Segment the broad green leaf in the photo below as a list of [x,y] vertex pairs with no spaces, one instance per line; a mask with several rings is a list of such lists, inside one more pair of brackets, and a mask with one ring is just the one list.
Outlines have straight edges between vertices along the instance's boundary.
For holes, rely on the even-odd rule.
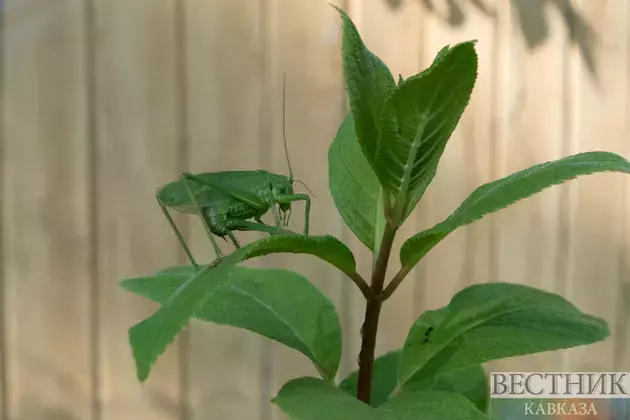
[[377,412],[368,405],[353,397],[331,384],[319,379],[307,377],[302,377],[290,381],[284,385],[276,397],[271,401],[279,406],[291,419],[300,420],[354,420],[380,420]]
[[[421,378],[415,377],[405,385],[404,392],[419,391],[445,391],[460,394],[469,399],[481,412],[487,412],[487,401],[489,393],[486,375],[482,367],[478,365],[436,377]],[[378,407],[387,401],[397,387],[397,374],[401,350],[396,350],[384,354],[374,360],[371,402],[372,407]],[[351,395],[357,396],[357,389],[358,371],[355,371],[343,380],[338,387]]]
[[458,394],[441,391],[417,391],[403,393],[394,397],[377,409],[379,413],[379,419],[384,420],[443,420],[447,419],[451,420],[491,420],[489,417],[477,409],[473,403],[463,396]]
[[331,194],[338,209],[345,223],[361,242],[372,251],[375,245],[375,233],[379,223],[384,225],[384,217],[378,207],[381,186],[377,178],[363,153],[357,140],[352,115],[350,112],[342,123],[330,147],[328,156],[329,166],[329,182]]
[[[338,316],[333,303],[304,277],[292,271],[276,269],[259,269],[235,266],[229,268],[231,275],[230,280],[217,287],[195,313],[195,317],[210,322],[242,328],[275,340],[299,351],[312,360],[316,368],[325,379],[332,380],[337,372],[341,356],[342,340]],[[153,276],[125,280],[120,283],[123,288],[162,304],[194,274],[194,269],[190,266],[166,269]]]
[[473,403],[478,410],[484,413],[488,413],[489,394],[490,390],[487,375],[481,365],[475,365],[466,368],[435,377],[423,379],[414,380],[407,383],[404,389],[404,393],[415,391],[444,391],[459,394],[463,396]]
[[129,329],[129,339],[136,366],[138,379],[143,382],[147,379],[153,366],[159,357],[173,341],[181,330],[186,326],[188,320],[207,298],[215,288],[230,279],[230,271],[223,261],[214,268],[206,267],[189,279],[183,286],[176,290],[160,309],[150,317],[136,324]]
[[408,381],[424,377],[439,376],[492,360],[580,346],[604,340],[610,333],[604,320],[583,313],[561,296],[524,285],[501,283],[474,284],[457,293],[448,305],[435,311],[426,311],[412,326],[403,348],[398,373],[398,383],[405,388]]
[[374,158],[377,148],[377,141],[382,112],[386,102],[396,88],[396,84],[390,71],[386,65],[364,45],[360,35],[352,21],[343,10],[334,6],[342,18],[342,51],[343,71],[345,86],[349,99],[350,109],[354,119],[356,135],[359,143],[370,165],[374,168]]
[[442,50],[431,67],[401,83],[386,104],[380,121],[381,129],[375,157],[374,169],[385,191],[386,196],[385,203],[392,203],[394,211],[392,221],[400,225],[413,209],[434,177],[440,159],[448,141],[469,101],[477,75],[477,57],[474,47],[474,41],[459,44],[447,49]]
[[309,254],[317,257],[329,263],[348,275],[356,273],[356,262],[352,253],[348,247],[336,238],[330,235],[316,236],[292,235],[275,235],[251,243],[239,249],[238,251],[226,258],[231,257],[236,254],[234,258],[238,262],[249,259],[270,254],[279,253]]
[[352,254],[345,245],[332,236],[279,235],[262,239],[246,245],[226,256],[213,268],[209,266],[203,269],[188,280],[170,296],[163,306],[150,317],[129,328],[129,337],[137,370],[138,377],[141,382],[146,380],[155,362],[217,287],[233,278],[233,272],[228,268],[244,260],[273,253],[307,253],[318,257],[335,266],[345,273],[355,273],[356,264]]
[[[152,275],[121,280],[119,286],[128,291],[139,295],[161,304],[165,303],[171,295],[189,279],[196,274],[196,270],[192,266],[188,265],[186,266],[175,266],[163,269]],[[242,267],[235,267],[230,270],[236,271],[234,268],[240,269]],[[210,303],[205,303],[204,307]],[[223,287],[222,284],[219,288]]]
[[280,407],[291,419],[300,420],[405,420],[416,420],[420,418],[428,420],[442,420],[446,419],[459,420],[488,420],[487,416],[477,410],[473,404],[461,395],[446,392],[434,391],[419,391],[402,394],[393,398],[378,408],[372,408],[333,385],[319,379],[304,377],[289,381],[272,401]]
[[402,265],[410,268],[416,264],[436,245],[450,233],[459,227],[469,224],[489,213],[497,211],[554,185],[560,184],[581,175],[585,175],[600,172],[617,172],[630,173],[630,162],[615,154],[607,152],[586,152],[542,164],[536,165],[503,178],[484,185],[478,188],[446,219],[432,228],[419,233],[408,239],[401,248],[400,256]]

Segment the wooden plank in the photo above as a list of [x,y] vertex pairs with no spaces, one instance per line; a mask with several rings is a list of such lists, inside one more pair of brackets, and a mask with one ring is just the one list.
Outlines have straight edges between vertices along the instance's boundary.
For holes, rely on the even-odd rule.
[[[341,55],[339,30],[340,16],[326,1],[280,1],[269,11],[268,20],[271,53],[268,71],[270,92],[269,109],[273,111],[270,135],[269,159],[271,168],[278,172],[286,173],[287,166],[283,151],[281,129],[281,83],[284,72],[287,76],[287,103],[286,130],[291,160],[296,178],[306,183],[315,196],[312,204],[310,234],[330,234],[341,237],[342,221],[329,193],[328,174],[328,148],[343,118],[343,107],[340,98],[342,91]],[[325,262],[307,255],[291,255],[268,258],[266,264],[294,270],[305,276],[321,291],[328,296],[340,312],[343,282],[350,281]],[[284,383],[294,377],[318,375],[310,361],[296,351],[275,343],[272,347],[273,356],[271,396],[275,396]],[[297,203],[291,216],[293,225],[297,230],[303,219],[303,205]],[[273,419],[287,418],[273,405],[271,415]],[[308,192],[302,187],[296,186],[298,191]]]
[[[5,261],[6,256],[4,252],[5,243],[4,226],[4,206],[0,205],[0,242],[0,268],[2,271],[0,273],[0,419],[4,420],[8,420],[8,376],[7,365],[8,339],[6,325],[7,318],[6,303],[5,296],[6,296]],[[0,65],[0,159],[3,159],[5,155],[5,115],[3,111],[5,107],[4,98],[4,66]],[[4,62],[5,42],[5,13],[0,13],[0,62]],[[0,171],[0,196],[4,196],[4,181],[5,173]]]
[[[567,369],[581,371],[611,371],[614,367],[616,340],[621,339],[623,323],[617,324],[619,305],[626,303],[621,300],[623,283],[622,274],[627,275],[627,271],[620,272],[619,256],[622,249],[623,197],[624,176],[615,172],[584,177],[575,181],[575,198],[571,231],[571,254],[568,281],[568,298],[583,311],[605,319],[611,327],[611,336],[603,342],[567,351]],[[629,66],[628,68],[627,2],[609,0],[596,2],[578,2],[575,6],[577,15],[572,15],[579,40],[587,38],[590,31],[598,36],[593,53],[597,71],[596,78],[592,77],[585,64],[577,47],[571,49],[579,80],[575,107],[576,151],[603,150],[623,154],[628,158],[626,127],[628,115],[623,112],[627,99]],[[586,26],[576,23],[575,18],[585,19]]]
[[96,0],[93,21],[98,41],[95,52],[97,127],[99,300],[101,332],[99,339],[100,364],[99,368],[102,405],[101,419],[178,419],[180,410],[178,340],[158,360],[147,382],[142,386],[137,379],[127,336],[127,328],[154,313],[158,305],[115,286],[117,280],[149,274],[167,266],[177,265],[178,247],[176,240],[155,200],[155,191],[159,186],[176,178],[181,170],[178,166],[177,100],[175,66],[174,2],[166,0],[123,1]]
[[[262,167],[259,155],[259,111],[261,96],[263,52],[260,45],[259,3],[245,0],[222,2],[203,2],[191,0],[185,2],[186,50],[188,129],[190,140],[187,169],[196,172],[208,172],[230,170],[253,170]],[[194,321],[190,329],[190,359],[188,367],[191,419],[223,419],[227,420],[260,419],[261,392],[260,385],[260,338],[247,331]],[[214,258],[212,248],[201,224],[196,218],[189,221],[191,243],[200,260],[207,261]],[[244,244],[259,236],[239,233],[238,237]],[[231,252],[231,245],[221,241],[225,252]]]
[[4,245],[5,306],[8,346],[7,361],[9,392],[3,416],[16,419],[91,418],[90,292],[91,288],[89,194],[90,183],[88,121],[86,87],[84,11],[74,0],[53,2],[5,0],[3,5],[5,42],[2,65],[3,85],[3,193],[2,202]]
[[[564,66],[565,36],[566,30],[561,13],[549,3],[537,1],[519,1],[503,11],[503,19],[507,20],[507,33],[502,34],[506,39],[503,68],[506,85],[502,86],[504,102],[497,108],[503,129],[500,135],[501,147],[499,178],[528,167],[564,156]],[[549,189],[500,211],[497,218],[498,242],[496,246],[497,281],[524,284],[554,292],[561,291],[562,262],[561,255],[563,243],[560,228],[561,208],[561,195],[567,191],[564,186]],[[548,370],[559,369],[558,353],[545,353],[492,363],[493,367],[504,370]],[[536,30],[534,20],[525,18],[525,29],[520,19],[524,16],[535,16],[540,10],[546,18],[546,37],[540,45],[532,49],[524,34]]]
[[[375,1],[361,4],[360,17],[360,29],[363,40],[367,47],[383,60],[389,68],[397,83],[399,74],[407,78],[420,72],[423,47],[421,2],[406,2],[396,8],[386,1]],[[413,303],[415,282],[412,273],[383,306],[378,330],[376,355],[402,347],[410,327],[417,316]],[[399,250],[405,239],[416,233],[416,217],[411,215],[397,233],[389,263],[387,281],[391,280],[400,267]],[[360,293],[355,292],[356,300],[354,304],[356,316],[353,339],[350,343],[355,364],[360,350],[361,338],[359,333],[365,313],[365,300]],[[369,273],[372,267],[372,255],[362,261],[363,272]],[[357,240],[357,246],[362,246]]]
[[[438,51],[444,46],[477,39],[476,49],[479,57],[478,76],[471,100],[447,145],[438,167],[437,173],[422,200],[422,207],[418,214],[418,230],[427,229],[449,216],[474,189],[493,178],[492,162],[493,150],[493,89],[495,73],[495,44],[493,20],[480,10],[468,6],[464,12],[466,19],[460,26],[453,26],[442,18],[447,11],[439,9],[443,5],[435,3],[435,9],[425,9],[426,44],[423,56],[423,67],[430,66]],[[446,305],[459,290],[473,283],[488,281],[490,276],[491,246],[490,227],[494,216],[490,216],[454,232],[428,254],[418,267],[416,297],[417,313]]]
[[[622,371],[630,369],[630,321],[627,316],[630,305],[630,218],[628,215],[630,211],[630,178],[624,176],[624,201],[622,214],[623,218],[622,230],[623,234],[623,246],[621,247],[619,281],[620,304],[618,305],[617,318],[617,337],[615,341],[615,370]],[[626,98],[624,108],[619,112],[625,112],[625,116],[630,116],[630,74],[626,73],[625,79],[626,91]],[[630,138],[630,118],[626,117],[625,132],[625,139]],[[628,160],[630,157],[630,142],[626,142],[626,146],[623,154]],[[630,19],[630,3],[626,3],[624,13],[627,18]],[[624,39],[630,39],[630,26],[626,25],[626,34]]]

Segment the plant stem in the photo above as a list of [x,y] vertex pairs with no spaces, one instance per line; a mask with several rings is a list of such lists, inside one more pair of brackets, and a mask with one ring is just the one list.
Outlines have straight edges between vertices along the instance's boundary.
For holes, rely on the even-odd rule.
[[393,227],[390,223],[386,224],[378,255],[372,275],[371,286],[373,296],[367,299],[365,317],[363,325],[361,330],[362,340],[361,350],[359,356],[359,370],[358,379],[357,398],[369,405],[370,401],[372,384],[372,375],[379,318],[382,304],[382,301],[378,295],[382,292],[389,259],[393,243],[397,229]]
[[371,403],[370,402],[373,372],[373,366],[378,325],[382,301],[374,298],[367,301],[365,319],[362,328],[362,343],[359,358],[359,368],[357,394],[357,398],[367,404]]
[[402,282],[411,269],[408,267],[402,267],[385,289],[380,296],[382,301],[384,301],[388,299]]
[[355,284],[360,290],[364,297],[369,300],[374,298],[375,296],[370,287],[360,274],[356,272],[352,272],[348,271],[349,272],[345,272],[348,276]]

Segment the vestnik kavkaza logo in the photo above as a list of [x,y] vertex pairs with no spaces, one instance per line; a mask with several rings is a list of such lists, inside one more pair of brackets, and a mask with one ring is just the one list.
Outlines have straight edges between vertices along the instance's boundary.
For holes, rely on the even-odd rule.
[[630,418],[630,372],[492,372],[490,378],[492,419],[525,418],[551,419],[566,415],[594,419],[607,419]]
[[600,398],[629,398],[630,384],[630,372],[507,372],[503,373],[491,373],[491,398],[497,398]]

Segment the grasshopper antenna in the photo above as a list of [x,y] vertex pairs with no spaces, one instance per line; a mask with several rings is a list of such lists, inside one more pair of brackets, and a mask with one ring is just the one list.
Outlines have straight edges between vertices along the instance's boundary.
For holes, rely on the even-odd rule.
[[287,160],[289,171],[290,176],[289,179],[292,184],[293,182],[293,174],[288,152],[288,148],[286,138],[286,123],[285,119],[286,109],[286,73],[284,73],[283,78],[283,88],[282,111],[282,133],[285,151],[285,155]]
[[[282,133],[286,157],[290,175],[289,179],[292,184],[294,180],[288,150],[286,135],[286,88],[286,72],[283,76],[283,89],[282,112]],[[310,188],[303,182],[299,180],[295,180],[295,182],[298,182],[304,186],[314,198],[316,198],[314,194]]]
[[305,183],[299,180],[295,180],[295,182],[297,182],[304,186],[314,198],[316,198],[315,194],[312,191]]

